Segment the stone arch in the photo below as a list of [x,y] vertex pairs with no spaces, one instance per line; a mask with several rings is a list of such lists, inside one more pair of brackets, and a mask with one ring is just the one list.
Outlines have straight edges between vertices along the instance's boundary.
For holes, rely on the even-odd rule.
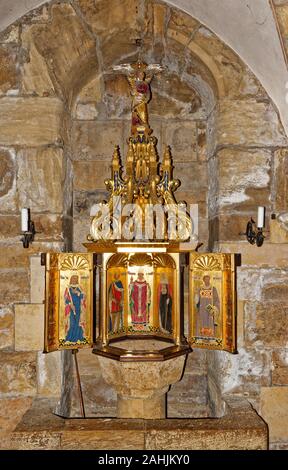
[[[11,211],[12,225],[19,222],[19,211],[25,195],[25,204],[33,206],[34,219],[39,232],[36,252],[54,249],[71,248],[71,225],[74,224],[74,249],[82,250],[82,241],[86,238],[89,207],[105,197],[103,181],[109,171],[111,150],[118,141],[126,151],[124,137],[129,131],[129,126],[123,117],[127,116],[127,92],[120,78],[111,95],[123,94],[124,116],[114,115],[109,124],[104,120],[105,110],[90,106],[91,101],[87,92],[89,106],[81,111],[88,127],[78,131],[78,143],[70,112],[80,95],[99,74],[99,99],[106,91],[102,81],[106,74],[108,92],[112,86],[107,77],[108,64],[138,57],[135,41],[143,32],[143,56],[157,61],[164,58],[169,66],[169,58],[165,52],[176,42],[175,50],[180,51],[179,61],[188,54],[190,66],[194,57],[196,69],[202,65],[199,76],[204,74],[216,100],[205,120],[198,116],[195,127],[191,116],[187,119],[186,134],[181,133],[183,128],[177,107],[171,114],[172,127],[163,129],[162,121],[154,131],[170,142],[171,129],[176,131],[176,144],[181,142],[177,157],[182,174],[178,174],[186,183],[192,194],[190,202],[197,202],[200,208],[201,236],[207,245],[209,231],[211,247],[229,249],[225,242],[239,241],[241,232],[258,203],[267,205],[269,212],[286,211],[287,188],[283,171],[287,166],[287,140],[273,104],[253,74],[237,55],[197,20],[156,1],[147,2],[147,9],[135,22],[135,11],[126,7],[135,4],[135,0],[115,1],[112,19],[118,14],[126,20],[119,30],[113,25],[114,42],[107,32],[106,18],[101,17],[93,1],[72,2],[76,9],[68,2],[52,3],[48,7],[21,19],[21,36],[8,36],[1,45],[8,77],[1,76],[0,125],[0,150],[14,156],[15,166],[8,164],[8,173],[9,204],[2,214]],[[14,248],[18,236],[14,228],[9,235],[13,241],[6,251],[8,260],[3,261],[7,288],[4,302],[29,301],[27,259],[15,259]],[[170,66],[177,79],[186,81],[182,69]],[[190,365],[186,382],[192,390],[193,370]],[[207,391],[207,376],[203,366],[201,387]],[[21,280],[23,289],[11,290],[17,277]],[[207,393],[206,398],[199,413],[207,414]],[[255,359],[248,343],[249,365]],[[196,176],[191,187],[192,168]],[[86,4],[89,8],[84,11],[80,7]],[[155,124],[162,120],[156,115]],[[241,383],[241,391],[245,390],[245,384]],[[35,198],[35,187],[40,190]],[[187,136],[185,150],[182,144]],[[98,5],[110,4],[105,0]],[[8,272],[13,264],[13,273]],[[63,18],[66,24],[61,28]],[[207,199],[209,211],[206,213]],[[170,400],[173,404],[173,391]]]

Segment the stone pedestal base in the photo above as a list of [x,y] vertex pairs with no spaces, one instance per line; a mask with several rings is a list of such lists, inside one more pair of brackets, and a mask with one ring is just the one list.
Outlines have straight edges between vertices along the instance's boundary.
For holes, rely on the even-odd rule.
[[117,418],[139,418],[148,419],[162,419],[166,418],[166,397],[164,393],[163,395],[151,398],[151,399],[132,398],[123,397],[118,394],[117,407]]
[[120,362],[107,358],[99,356],[99,361],[104,380],[116,390],[118,399],[117,406],[117,418],[126,418],[159,419],[166,417],[166,395],[170,385],[179,381],[182,375],[185,361],[185,356],[181,356],[162,362]]

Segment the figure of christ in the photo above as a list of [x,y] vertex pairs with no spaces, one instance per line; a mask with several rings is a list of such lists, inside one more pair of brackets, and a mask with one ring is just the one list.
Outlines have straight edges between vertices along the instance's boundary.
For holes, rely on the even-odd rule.
[[214,338],[216,335],[216,328],[218,325],[219,320],[218,319],[220,307],[220,303],[218,293],[216,288],[211,286],[211,280],[209,275],[205,275],[203,278],[203,284],[198,290],[195,300],[197,314],[196,321],[196,335],[201,336]]
[[84,341],[85,339],[83,329],[80,323],[82,310],[86,309],[85,295],[82,290],[79,284],[79,279],[78,275],[73,275],[70,279],[70,284],[65,290],[64,294],[65,306],[65,316],[68,317],[69,315],[69,325],[65,340],[72,343],[76,343],[78,341]]
[[137,280],[136,278],[135,282],[132,277],[129,288],[129,301],[132,323],[142,325],[149,323],[149,312],[151,301],[151,289],[148,283],[144,277],[144,270],[140,268],[138,272]]
[[147,105],[151,98],[150,83],[152,79],[152,76],[146,76],[145,72],[138,70],[136,73],[127,77],[130,87],[130,91],[132,98],[132,134],[137,133],[137,127],[140,126],[144,127],[148,134],[151,132],[148,121],[148,110]]
[[120,279],[120,274],[116,272],[114,275],[114,279],[110,285],[108,291],[108,303],[110,323],[109,328],[110,332],[114,333],[120,330],[123,326],[123,312],[124,292],[124,288],[121,280]]

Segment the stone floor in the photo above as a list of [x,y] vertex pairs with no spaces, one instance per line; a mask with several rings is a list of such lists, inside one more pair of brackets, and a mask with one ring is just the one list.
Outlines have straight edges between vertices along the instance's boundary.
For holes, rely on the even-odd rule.
[[111,418],[72,419],[62,419],[51,412],[56,404],[46,399],[35,399],[32,406],[24,415],[21,421],[11,434],[9,446],[6,442],[6,448],[15,449],[61,449],[70,450],[74,449],[89,450],[177,450],[215,449],[238,450],[267,449],[268,433],[266,424],[252,408],[246,400],[228,397],[227,402],[227,414],[222,418],[188,419],[136,420],[127,420]]

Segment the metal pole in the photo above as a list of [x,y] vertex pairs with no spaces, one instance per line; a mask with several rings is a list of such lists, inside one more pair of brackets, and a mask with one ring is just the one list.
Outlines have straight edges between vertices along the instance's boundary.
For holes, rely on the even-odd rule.
[[76,370],[77,381],[79,396],[80,406],[82,418],[86,418],[82,391],[80,376],[79,372],[78,361],[77,357],[78,349],[73,349],[72,351],[72,355],[74,355],[74,358]]

